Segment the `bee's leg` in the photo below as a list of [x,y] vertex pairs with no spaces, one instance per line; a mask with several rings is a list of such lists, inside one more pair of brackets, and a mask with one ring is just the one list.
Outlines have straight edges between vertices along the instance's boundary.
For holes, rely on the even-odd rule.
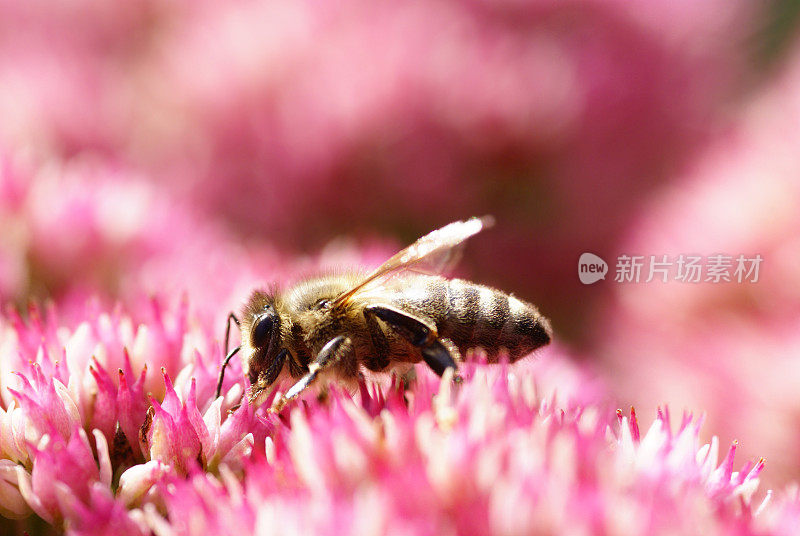
[[379,318],[388,324],[396,331],[414,345],[419,347],[424,360],[429,367],[441,376],[448,367],[457,370],[457,365],[449,348],[439,340],[435,325],[431,322],[402,310],[386,305],[376,305],[366,306],[365,312]]
[[289,349],[283,348],[271,362],[267,369],[261,371],[256,382],[252,387],[252,390],[257,393],[262,391],[274,383],[277,379],[284,366],[284,363],[289,353]]
[[400,375],[400,380],[402,383],[404,390],[410,389],[409,387],[416,379],[416,370],[412,365],[409,369]]
[[[426,346],[421,347],[421,351],[423,358],[426,363],[437,375],[442,376],[447,368],[452,368],[457,372],[457,365],[449,350],[441,341],[437,339],[430,344]],[[454,375],[454,380],[461,381],[456,372]]]
[[414,345],[421,347],[431,343],[438,337],[435,325],[432,323],[414,315],[391,306],[383,304],[380,305],[376,304],[365,307],[365,315],[370,316],[375,316],[388,324],[396,331]]
[[261,405],[264,396],[273,391],[268,388],[274,384],[283,368],[289,354],[289,349],[283,348],[276,356],[267,369],[261,371],[255,383],[252,384],[248,393],[248,400],[250,405],[257,406]]
[[375,315],[369,314],[366,310],[364,313],[364,319],[375,351],[373,355],[368,356],[364,364],[369,370],[378,372],[386,369],[390,363],[390,348],[385,334],[381,328]]
[[324,346],[315,359],[308,367],[308,372],[284,394],[278,402],[271,409],[276,412],[280,412],[285,405],[291,400],[295,398],[315,381],[319,374],[334,365],[340,362],[353,348],[352,341],[344,335],[340,335],[331,340]]

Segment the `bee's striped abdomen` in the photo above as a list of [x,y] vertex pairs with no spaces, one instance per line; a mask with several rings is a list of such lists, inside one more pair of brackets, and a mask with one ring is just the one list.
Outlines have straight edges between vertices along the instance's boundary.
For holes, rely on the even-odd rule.
[[441,321],[437,321],[440,337],[448,337],[461,349],[463,345],[468,345],[472,342],[475,331],[481,316],[480,305],[480,292],[478,287],[461,280],[446,281],[446,312]]
[[498,346],[508,349],[510,360],[514,361],[536,349],[549,343],[551,339],[552,333],[549,321],[539,313],[533,305],[511,296],[507,296],[509,307],[508,319],[498,338]]
[[[487,287],[480,287],[480,301],[479,305],[480,313],[479,321],[473,333],[472,341],[473,345],[489,349],[499,348],[504,327],[508,324],[510,312],[509,297],[503,293]],[[497,352],[489,351],[492,356]]]
[[452,340],[463,353],[470,348],[481,347],[486,350],[490,361],[496,360],[501,349],[507,350],[509,359],[515,361],[536,349],[549,343],[551,336],[550,323],[530,304],[492,288],[457,279],[430,278],[423,293],[404,292],[403,301],[435,322],[440,336]]

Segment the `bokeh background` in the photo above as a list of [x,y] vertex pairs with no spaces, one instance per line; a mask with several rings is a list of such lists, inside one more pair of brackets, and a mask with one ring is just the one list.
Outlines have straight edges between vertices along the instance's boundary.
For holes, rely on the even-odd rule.
[[[743,455],[767,457],[766,480],[777,485],[800,477],[800,42],[797,38],[799,4],[793,0],[739,1],[410,0],[406,2],[244,0],[0,1],[0,299],[11,308],[49,299],[78,319],[87,302],[130,307],[153,296],[189,301],[197,321],[221,330],[226,313],[239,305],[254,284],[297,278],[320,265],[375,262],[442,223],[475,215],[494,214],[497,226],[471,241],[462,273],[532,300],[553,320],[559,344],[601,380],[611,403],[650,415],[659,404],[707,414],[705,430],[726,442],[739,437]],[[763,256],[757,284],[615,283],[612,276],[617,255],[719,254]],[[612,274],[590,287],[578,282],[577,259],[587,250],[609,261]]]

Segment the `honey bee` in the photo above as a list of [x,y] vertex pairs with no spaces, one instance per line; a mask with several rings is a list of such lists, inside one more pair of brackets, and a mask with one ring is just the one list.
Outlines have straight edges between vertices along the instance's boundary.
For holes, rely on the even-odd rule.
[[422,237],[367,275],[354,272],[308,279],[282,291],[254,291],[243,309],[240,322],[233,314],[229,315],[227,342],[231,319],[238,324],[242,335],[241,345],[228,354],[221,368],[217,389],[220,395],[225,366],[238,351],[242,352],[243,369],[251,384],[248,396],[250,403],[257,404],[261,395],[278,380],[291,379],[295,382],[271,409],[278,411],[320,377],[339,382],[355,382],[365,369],[376,372],[407,370],[422,361],[440,376],[450,367],[456,372],[460,355],[470,348],[483,347],[491,363],[504,350],[511,363],[549,343],[552,333],[549,321],[532,304],[490,287],[438,275],[453,264],[464,241],[492,224],[491,218],[485,217],[451,223]]

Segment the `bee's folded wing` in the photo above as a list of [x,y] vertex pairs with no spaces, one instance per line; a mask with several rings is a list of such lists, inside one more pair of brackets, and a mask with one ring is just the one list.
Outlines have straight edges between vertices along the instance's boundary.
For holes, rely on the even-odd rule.
[[464,221],[454,222],[427,234],[393,256],[370,274],[356,286],[337,297],[333,304],[341,305],[351,298],[357,293],[371,287],[382,284],[385,280],[405,271],[411,271],[438,274],[450,269],[460,260],[461,247],[467,239],[493,224],[493,217],[485,216],[481,218],[474,217]]

